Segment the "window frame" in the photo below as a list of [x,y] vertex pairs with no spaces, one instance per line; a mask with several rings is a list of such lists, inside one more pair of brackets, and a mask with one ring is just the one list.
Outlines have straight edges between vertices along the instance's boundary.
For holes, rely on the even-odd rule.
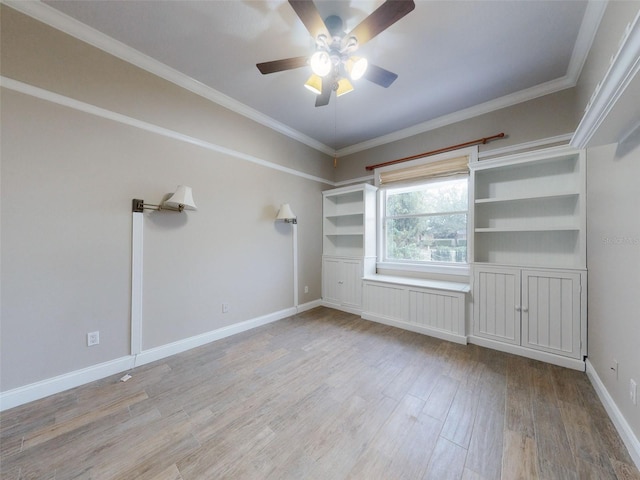
[[[453,275],[469,275],[473,256],[473,238],[474,212],[473,203],[474,195],[472,178],[470,174],[459,174],[450,176],[395,183],[387,185],[380,185],[380,173],[393,170],[406,168],[444,160],[467,156],[470,164],[478,160],[478,146],[473,146],[394,165],[376,169],[374,173],[375,184],[378,188],[378,206],[376,214],[377,254],[377,269],[386,270]],[[467,263],[426,262],[422,261],[390,261],[385,258],[386,242],[385,229],[386,189],[401,188],[430,183],[437,181],[444,181],[464,177],[468,178],[467,194]]]

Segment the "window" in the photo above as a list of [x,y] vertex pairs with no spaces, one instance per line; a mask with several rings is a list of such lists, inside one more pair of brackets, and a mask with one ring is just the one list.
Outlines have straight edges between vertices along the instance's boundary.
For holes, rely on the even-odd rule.
[[383,191],[384,213],[383,212],[384,252],[384,262],[416,262],[467,263],[467,244],[468,178],[438,180],[409,187],[388,188]]
[[379,233],[379,266],[395,269],[437,270],[443,272],[468,268],[468,233],[469,195],[468,156],[460,157],[459,151],[453,159],[451,153],[443,160],[425,159],[398,167],[376,172],[380,188]]

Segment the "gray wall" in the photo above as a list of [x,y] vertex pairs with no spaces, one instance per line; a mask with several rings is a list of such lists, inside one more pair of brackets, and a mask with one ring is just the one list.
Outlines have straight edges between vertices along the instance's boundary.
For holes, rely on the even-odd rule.
[[[632,405],[629,396],[629,381],[631,377],[640,383],[640,249],[640,218],[638,212],[640,201],[640,189],[637,182],[640,177],[640,145],[636,144],[631,150],[619,149],[616,144],[588,149],[587,190],[587,260],[589,273],[588,304],[589,323],[588,336],[589,360],[611,396],[638,438],[640,438],[640,405]],[[610,369],[614,358],[619,362],[618,377],[614,375]]]
[[[132,198],[156,204],[179,184],[191,185],[199,210],[186,213],[155,212],[144,214],[143,348],[152,348],[293,307],[292,226],[273,222],[280,203],[289,202],[299,219],[299,302],[303,304],[321,298],[321,192],[331,185],[254,163],[4,88],[2,93],[1,236],[1,391],[5,391],[129,355],[130,338]],[[331,158],[29,18],[2,5],[2,76],[35,86],[204,141],[327,180],[334,176]],[[100,345],[86,348],[86,332],[100,330]],[[230,303],[230,313],[221,313],[221,302]]]
[[[589,360],[620,411],[633,430],[636,438],[640,438],[640,404],[634,406],[629,399],[629,381],[631,377],[640,383],[640,299],[638,293],[640,282],[640,217],[638,213],[640,202],[640,189],[637,182],[640,177],[640,147],[637,143],[623,145],[618,144],[589,148],[587,152],[587,263],[589,272],[588,311],[589,318],[588,339]],[[640,2],[610,1],[577,87],[577,111],[582,112],[598,82],[602,80],[609,66],[610,59],[616,52],[625,27],[634,17],[640,7]],[[610,368],[614,359],[619,362],[618,376],[613,375]],[[604,123],[616,122],[609,118]]]

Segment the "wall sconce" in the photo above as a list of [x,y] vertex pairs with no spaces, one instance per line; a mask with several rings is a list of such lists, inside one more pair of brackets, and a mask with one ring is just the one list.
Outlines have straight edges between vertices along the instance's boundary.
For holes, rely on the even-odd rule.
[[289,204],[282,204],[275,220],[282,220],[287,223],[297,224],[297,217],[292,211]]
[[276,221],[283,221],[292,224],[293,236],[293,305],[297,314],[298,311],[298,244],[297,221],[297,217],[292,211],[289,204],[286,203],[281,205],[281,206],[276,217]]
[[179,185],[174,193],[166,200],[159,204],[145,204],[143,200],[139,199],[133,199],[132,212],[143,212],[144,209],[151,210],[165,210],[182,212],[184,210],[198,210],[193,199],[191,187]]

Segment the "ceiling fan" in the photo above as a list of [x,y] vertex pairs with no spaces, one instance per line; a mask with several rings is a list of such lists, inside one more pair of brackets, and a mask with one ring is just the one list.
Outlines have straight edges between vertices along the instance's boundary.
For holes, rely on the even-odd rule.
[[302,56],[260,63],[256,65],[262,74],[266,74],[299,68],[310,65],[313,73],[304,86],[316,94],[316,107],[328,105],[332,90],[338,96],[352,91],[353,87],[349,79],[356,80],[362,77],[385,88],[389,87],[395,80],[398,75],[383,68],[371,64],[364,58],[353,55],[358,48],[401,19],[415,8],[414,0],[388,0],[348,33],[343,32],[343,20],[334,14],[323,20],[312,0],[289,0],[289,3],[316,42],[316,50],[310,57]]

